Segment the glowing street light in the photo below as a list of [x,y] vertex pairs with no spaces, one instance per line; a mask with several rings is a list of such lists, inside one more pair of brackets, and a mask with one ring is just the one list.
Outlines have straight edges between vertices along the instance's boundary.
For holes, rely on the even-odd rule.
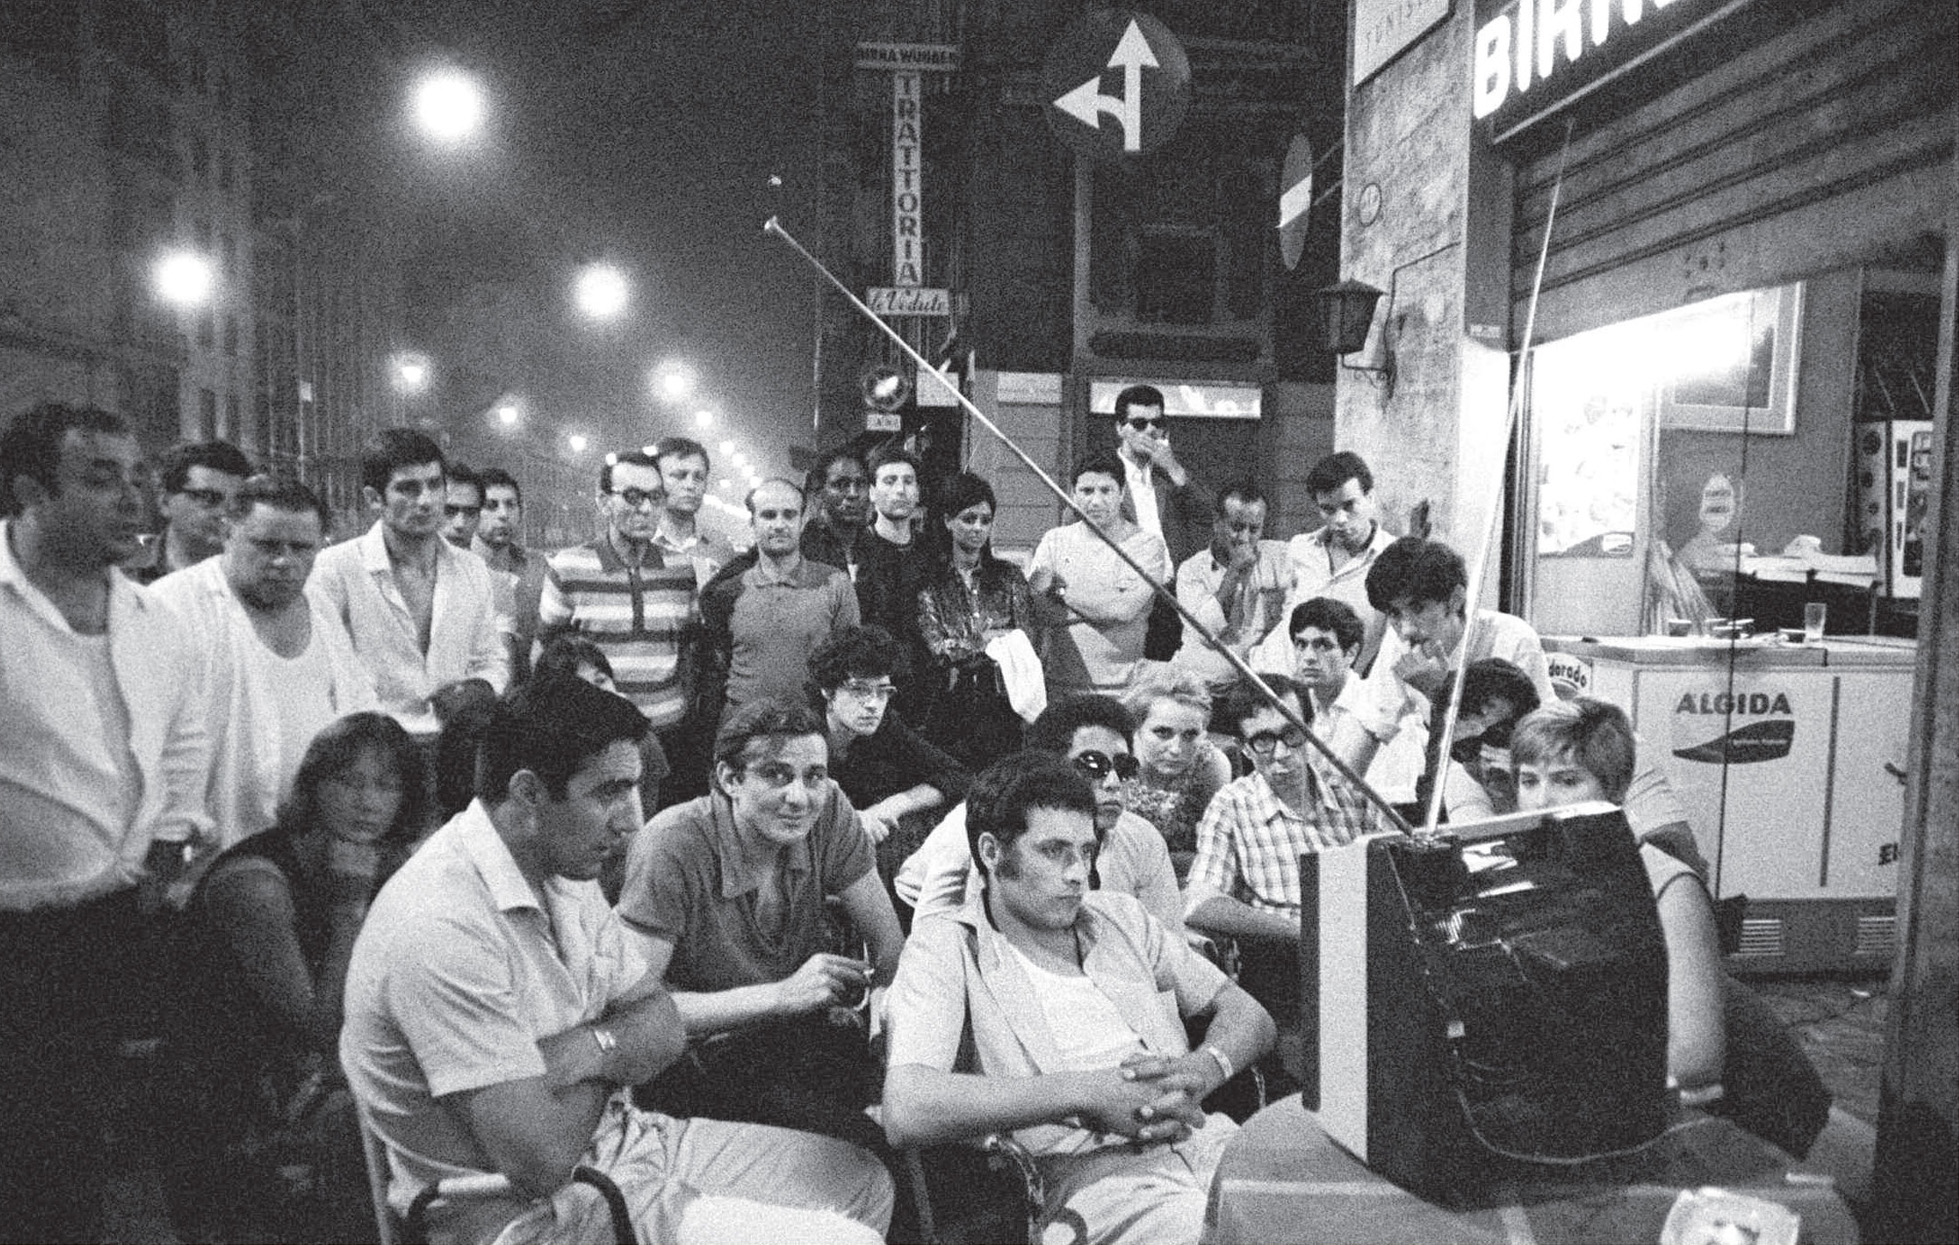
[[696,381],[694,374],[684,363],[669,363],[662,366],[656,374],[655,383],[660,396],[671,402],[683,401],[692,394]]
[[588,438],[582,433],[572,433],[567,436],[567,444],[573,453],[582,454],[588,447]]
[[703,409],[695,412],[695,421],[697,428],[704,430],[712,427],[715,421],[714,411]]
[[482,124],[485,108],[482,92],[473,79],[455,70],[442,70],[431,74],[420,82],[414,92],[413,105],[416,121],[425,133],[443,142],[459,142],[475,134]]
[[506,402],[498,405],[496,409],[496,415],[501,424],[507,427],[514,427],[518,422],[520,414],[519,409],[515,404]]
[[750,465],[745,454],[737,450],[732,456],[730,461],[737,470],[745,469]]
[[599,320],[615,319],[625,308],[629,293],[627,281],[619,270],[607,264],[594,263],[581,270],[575,282],[574,299],[580,311],[588,317]]
[[189,250],[174,250],[162,256],[153,269],[154,284],[158,295],[168,302],[181,307],[202,306],[210,300],[215,286],[215,278],[212,266],[203,256]]
[[395,374],[398,383],[401,388],[408,391],[417,391],[423,388],[428,381],[430,373],[429,363],[425,357],[413,354],[397,355],[394,362]]
[[736,451],[736,443],[731,439],[723,439],[720,443],[719,447],[723,456],[732,456]]

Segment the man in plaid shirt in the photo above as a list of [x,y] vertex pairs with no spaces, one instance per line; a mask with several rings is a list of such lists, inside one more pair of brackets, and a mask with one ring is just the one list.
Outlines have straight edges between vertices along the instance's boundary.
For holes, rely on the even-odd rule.
[[[1298,980],[1297,955],[1300,903],[1299,856],[1343,845],[1390,828],[1377,807],[1337,772],[1314,763],[1317,755],[1303,733],[1250,686],[1240,683],[1226,700],[1226,716],[1253,760],[1256,772],[1227,784],[1214,796],[1197,829],[1197,851],[1186,889],[1186,924],[1194,930],[1238,940],[1241,985],[1271,1011],[1284,1036],[1296,1027]],[[1268,674],[1263,679],[1308,725],[1312,719],[1311,700],[1296,682]]]

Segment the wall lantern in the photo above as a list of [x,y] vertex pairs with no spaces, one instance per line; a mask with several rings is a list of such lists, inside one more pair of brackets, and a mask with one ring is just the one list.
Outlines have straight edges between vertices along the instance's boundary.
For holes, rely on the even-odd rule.
[[1346,278],[1336,284],[1315,291],[1314,297],[1322,328],[1322,338],[1327,350],[1339,356],[1343,369],[1379,374],[1387,397],[1392,397],[1394,384],[1394,360],[1383,329],[1382,363],[1379,367],[1348,364],[1344,357],[1358,352],[1364,348],[1371,330],[1375,309],[1385,292],[1373,286]]

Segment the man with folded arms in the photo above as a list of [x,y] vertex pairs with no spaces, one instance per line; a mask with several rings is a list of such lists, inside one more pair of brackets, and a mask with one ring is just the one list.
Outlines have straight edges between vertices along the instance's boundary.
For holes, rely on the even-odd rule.
[[[932,1145],[1009,1129],[1035,1155],[1046,1181],[1043,1234],[1063,1226],[1073,1239],[1095,1242],[1196,1242],[1208,1191],[1233,1125],[1227,1117],[1203,1112],[1202,1100],[1272,1046],[1273,1022],[1254,1000],[1125,895],[1088,889],[1097,843],[1094,792],[1072,765],[1056,756],[1024,753],[1006,758],[980,776],[969,794],[967,830],[982,879],[957,915],[917,921],[888,1001],[889,1052],[883,1104],[886,1133],[894,1146]],[[1183,1022],[1208,1015],[1201,1049],[1191,1051]]]
[[672,1000],[604,900],[595,878],[618,841],[640,828],[639,747],[649,724],[628,701],[573,678],[536,680],[500,701],[484,745],[475,802],[431,837],[379,892],[356,944],[348,974],[340,1057],[354,1092],[387,1148],[392,1206],[403,1210],[418,1189],[443,1177],[499,1171],[512,1183],[509,1195],[438,1201],[430,1228],[436,1241],[577,1242],[609,1238],[604,1204],[569,1179],[577,1163],[603,1170],[621,1188],[643,1240],[677,1240],[691,1203],[703,1193],[773,1203],[785,1220],[759,1228],[793,1240],[834,1231],[833,1210],[880,1234],[893,1207],[890,1181],[875,1159],[837,1140],[761,1126],[677,1119],[632,1108],[623,1089],[652,1077],[680,1056],[686,1037]]

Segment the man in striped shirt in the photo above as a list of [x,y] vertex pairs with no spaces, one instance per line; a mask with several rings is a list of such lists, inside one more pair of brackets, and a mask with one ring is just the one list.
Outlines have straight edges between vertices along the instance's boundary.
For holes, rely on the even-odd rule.
[[617,692],[632,702],[660,733],[680,726],[687,708],[682,665],[683,640],[695,609],[696,577],[692,558],[663,551],[655,541],[664,495],[658,463],[654,457],[636,449],[609,456],[599,475],[598,502],[609,524],[603,537],[550,555],[538,608],[539,640],[547,644],[560,633],[577,632],[601,646],[610,662]]

